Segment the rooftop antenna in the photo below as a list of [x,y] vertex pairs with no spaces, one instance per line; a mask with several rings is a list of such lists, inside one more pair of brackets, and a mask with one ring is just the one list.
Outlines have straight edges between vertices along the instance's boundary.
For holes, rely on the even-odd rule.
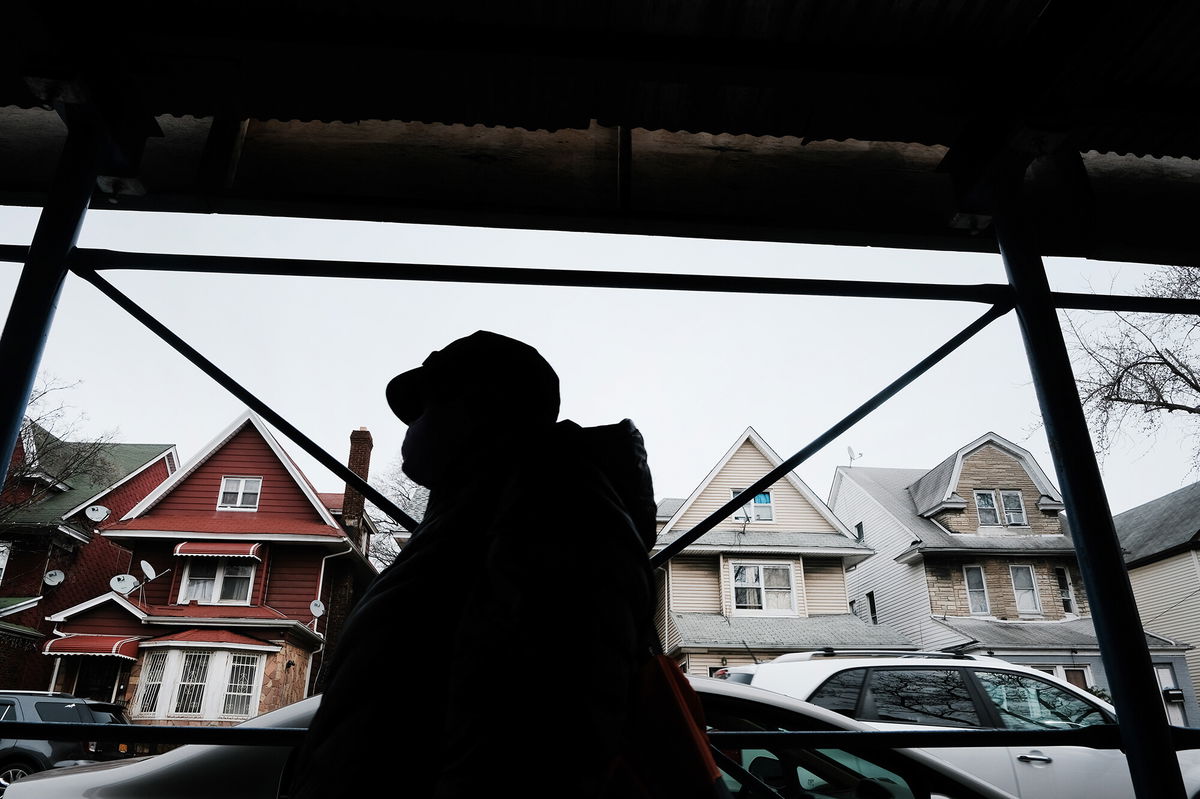
[[852,467],[854,461],[862,457],[862,453],[855,453],[854,449],[848,445],[846,449],[850,459],[850,466]]

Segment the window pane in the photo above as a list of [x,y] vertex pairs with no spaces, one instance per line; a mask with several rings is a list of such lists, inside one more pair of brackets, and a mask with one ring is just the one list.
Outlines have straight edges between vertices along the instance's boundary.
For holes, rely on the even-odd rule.
[[1012,571],[1014,587],[1020,590],[1033,588],[1033,583],[1032,570],[1028,567],[1013,567]]
[[253,567],[247,564],[238,564],[226,563],[224,570],[220,596],[220,600],[244,601],[249,599]]
[[142,674],[142,699],[138,709],[140,713],[152,713],[156,711],[158,698],[166,660],[166,652],[152,652],[147,657]]
[[785,566],[765,566],[763,570],[764,584],[769,588],[791,588],[790,573],[790,568]]
[[968,591],[969,609],[972,614],[987,614],[989,610],[986,594],[981,591]]
[[999,518],[995,503],[995,498],[993,493],[989,491],[987,492],[976,492],[975,496],[980,524],[987,525],[994,525],[999,524]]
[[783,591],[779,590],[769,590],[766,592],[767,602],[767,608],[773,610],[792,610],[792,595],[790,590]]
[[755,566],[735,566],[734,573],[735,583],[739,585],[759,585],[759,569]]
[[735,588],[735,604],[737,608],[754,609],[762,609],[762,601],[760,591],[754,588]]
[[865,669],[852,669],[838,674],[828,680],[810,697],[809,701],[820,706],[843,714],[853,718],[857,704],[862,683],[866,673]]
[[1109,723],[1109,718],[1099,707],[1055,685],[1028,676],[1004,672],[975,671],[988,696],[997,708],[1005,727],[1012,729],[1059,729],[1083,727]]
[[979,726],[979,719],[961,672],[954,670],[923,669],[919,670],[876,669],[871,671],[869,684],[870,696],[873,701],[875,716],[878,720],[952,726]]
[[250,704],[256,679],[258,657],[253,655],[233,655],[231,659],[231,667],[229,680],[224,701],[223,711],[224,715],[249,715],[251,710]]
[[197,713],[201,711],[210,655],[206,652],[185,652],[183,662],[178,693],[174,713]]
[[965,572],[968,590],[984,590],[984,583],[982,569],[981,567],[966,567]]

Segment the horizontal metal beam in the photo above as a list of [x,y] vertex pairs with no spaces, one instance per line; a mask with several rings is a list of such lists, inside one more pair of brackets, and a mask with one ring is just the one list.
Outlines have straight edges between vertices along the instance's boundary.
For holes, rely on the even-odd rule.
[[773,485],[794,469],[935,365],[992,322],[1010,310],[1009,305],[996,305],[932,353],[839,421],[807,446],[783,462],[756,481],[736,497],[732,498],[694,527],[651,556],[651,566],[657,568],[724,520],[758,493]]
[[[866,749],[889,749],[901,747],[1050,746],[1077,746],[1098,749],[1120,749],[1120,734],[1117,725],[1097,725],[1085,728],[1061,730],[990,730],[982,729],[906,730],[709,731],[709,740],[728,748],[779,744],[781,740],[808,747],[850,747]],[[306,727],[186,727],[135,724],[131,725],[24,722],[0,722],[0,729],[5,737],[41,740],[88,740],[109,742],[178,744],[206,744],[252,746],[297,746],[304,739]],[[1180,750],[1200,748],[1200,729],[1174,727],[1172,731],[1174,748]]]
[[[318,277],[534,285],[688,291],[983,302],[992,304],[1009,301],[1009,286],[1001,284],[920,284],[870,281],[720,276],[610,271],[540,269],[476,266],[262,258],[132,253],[76,247],[71,256],[71,264],[100,271],[110,269]],[[1200,315],[1200,299],[1052,292],[1050,303],[1058,309]],[[0,245],[0,262],[23,263],[29,248],[22,245]]]
[[79,248],[72,253],[71,266],[95,270],[120,269],[198,273],[404,280],[408,281],[635,289],[765,294],[838,296],[974,302],[993,304],[1009,302],[1011,290],[1003,284],[954,285],[866,281],[681,274],[604,270],[580,270],[411,263],[379,263],[375,262],[134,253]]

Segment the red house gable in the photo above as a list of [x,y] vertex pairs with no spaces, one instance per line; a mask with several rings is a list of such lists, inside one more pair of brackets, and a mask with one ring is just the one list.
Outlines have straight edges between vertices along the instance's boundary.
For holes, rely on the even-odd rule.
[[[203,453],[126,514],[122,519],[104,527],[105,534],[125,531],[151,531],[262,536],[271,534],[340,537],[344,535],[306,479],[258,419],[248,413],[224,433]],[[253,479],[257,493],[252,507],[245,509],[220,509],[227,478]]]

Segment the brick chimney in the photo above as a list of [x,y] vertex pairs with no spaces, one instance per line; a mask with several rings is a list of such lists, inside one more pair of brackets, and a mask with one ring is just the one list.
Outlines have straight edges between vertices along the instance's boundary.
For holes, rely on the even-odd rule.
[[[363,495],[347,484],[343,500],[342,520],[352,538],[365,553],[369,545],[366,529],[361,523],[363,518],[365,501]],[[373,438],[366,427],[351,432],[348,468],[364,480],[368,479],[371,453],[373,448]]]

